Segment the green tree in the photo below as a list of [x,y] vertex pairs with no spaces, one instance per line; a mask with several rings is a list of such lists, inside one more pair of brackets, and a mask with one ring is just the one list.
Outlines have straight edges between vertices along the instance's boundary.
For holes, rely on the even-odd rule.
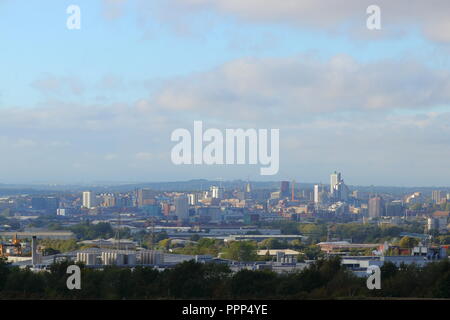
[[418,240],[414,238],[406,236],[404,236],[404,237],[400,239],[399,244],[400,247],[403,248],[412,248],[418,245]]
[[239,261],[253,261],[257,259],[256,252],[256,243],[252,241],[233,241],[225,248],[223,258]]

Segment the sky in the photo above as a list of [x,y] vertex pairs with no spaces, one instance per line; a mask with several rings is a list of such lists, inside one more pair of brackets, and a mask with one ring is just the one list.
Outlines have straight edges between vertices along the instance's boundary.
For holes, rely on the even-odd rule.
[[[336,170],[341,171],[347,185],[450,186],[450,10],[450,2],[443,0],[375,1],[381,10],[381,30],[369,30],[366,25],[368,7],[374,1],[358,0],[155,0],[151,1],[139,0],[0,0],[0,183],[68,183],[173,181],[203,178],[209,179],[294,180],[301,182],[329,182],[329,174]],[[192,131],[195,120],[202,121],[205,128],[280,129],[280,167],[277,176],[260,176],[260,165],[173,165],[170,156],[175,143],[170,140],[172,131],[182,127]],[[71,4],[80,7],[80,30],[67,29],[67,9]]]

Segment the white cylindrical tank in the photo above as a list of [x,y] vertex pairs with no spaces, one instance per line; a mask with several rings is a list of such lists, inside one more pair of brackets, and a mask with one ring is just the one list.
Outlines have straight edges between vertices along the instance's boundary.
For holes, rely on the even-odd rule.
[[128,253],[126,256],[126,264],[129,265],[136,265],[136,254],[132,253]]
[[113,265],[117,264],[117,254],[116,252],[108,251],[104,251],[106,252],[102,252],[102,263],[105,265]]
[[121,253],[116,253],[116,259],[115,264],[118,265],[125,265],[125,254]]
[[83,252],[78,252],[77,255],[76,261],[84,263],[86,265],[96,265],[97,263],[97,254],[93,253]]
[[149,265],[162,264],[164,261],[164,254],[160,251],[145,250],[140,252],[140,263],[144,265]]

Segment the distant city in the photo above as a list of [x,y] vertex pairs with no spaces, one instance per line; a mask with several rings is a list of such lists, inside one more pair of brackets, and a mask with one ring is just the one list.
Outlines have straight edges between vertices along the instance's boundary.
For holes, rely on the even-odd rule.
[[[155,300],[163,315],[176,318],[194,316],[261,318],[275,318],[274,303],[254,301],[294,300],[292,315],[303,311],[295,301],[309,299],[450,299],[450,173],[448,169],[450,153],[450,20],[450,0],[398,1],[226,0],[202,0],[0,1],[0,26],[2,43],[0,89],[0,300],[18,299],[55,300]],[[220,300],[207,306],[190,302],[196,300]],[[223,301],[240,300],[225,307]],[[164,306],[160,300],[177,300]],[[347,304],[342,314],[351,315]],[[366,310],[383,310],[372,305]]]
[[[284,245],[274,246],[281,250],[270,251],[279,260],[291,262],[290,268],[305,268],[305,261],[297,265],[297,260],[304,252],[292,250],[290,242],[295,240],[312,245],[316,245],[328,254],[335,249],[372,249],[376,261],[389,249],[385,242],[358,245],[350,233],[347,239],[329,232],[335,225],[372,225],[382,227],[399,227],[395,236],[408,236],[420,240],[421,245],[429,246],[434,238],[448,234],[448,219],[450,212],[450,189],[424,191],[393,190],[367,187],[362,190],[347,186],[341,172],[330,173],[330,184],[301,185],[295,181],[280,181],[277,186],[273,183],[256,183],[241,180],[235,182],[198,180],[183,183],[155,184],[160,190],[141,187],[120,186],[122,190],[113,192],[104,187],[81,191],[34,191],[27,194],[28,189],[0,189],[8,192],[0,198],[0,235],[3,239],[0,253],[18,265],[45,268],[58,259],[70,258],[96,266],[107,264],[126,264],[121,250],[133,250],[133,257],[126,261],[132,265],[137,263],[136,253],[143,252],[153,258],[141,258],[151,264],[159,264],[164,268],[164,254],[170,254],[169,260],[173,262],[195,259],[195,255],[176,255],[176,249],[192,246],[201,238],[209,238],[226,242],[245,240],[255,241],[257,249],[261,242],[275,239]],[[79,242],[77,247],[88,245],[91,251],[75,250],[69,253],[60,251],[45,245],[37,246],[39,239],[44,241],[50,239],[66,241],[72,239]],[[77,227],[84,224],[91,226],[107,225],[110,229],[109,237],[95,239],[84,234],[77,233]],[[299,232],[302,228],[289,232],[279,227],[285,223],[308,225],[321,224],[327,226],[326,233]],[[168,246],[161,251],[161,244],[155,238],[162,240],[169,239],[175,250]],[[105,250],[117,250],[114,257],[105,258]],[[207,259],[220,259],[221,255],[219,251],[217,256],[212,255]],[[165,186],[173,190],[162,190]],[[178,188],[186,191],[172,191]],[[150,238],[150,243],[142,244]]]

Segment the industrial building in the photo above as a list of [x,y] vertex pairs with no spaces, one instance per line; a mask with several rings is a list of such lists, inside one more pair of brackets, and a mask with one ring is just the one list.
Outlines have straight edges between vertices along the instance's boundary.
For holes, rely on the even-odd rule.
[[81,262],[88,266],[106,266],[115,265],[119,266],[156,265],[164,264],[164,255],[161,251],[147,250],[138,251],[130,250],[104,250],[93,248],[85,250],[76,253],[76,262]]
[[411,264],[415,264],[420,267],[422,267],[431,262],[439,261],[448,258],[447,247],[428,247],[419,245],[419,246],[413,248],[410,255],[390,256],[381,255],[379,256],[347,256],[342,258],[342,264],[354,272],[357,276],[366,276],[368,275],[367,271],[370,266],[376,266],[381,267],[384,263],[389,262],[394,263],[398,268],[403,264],[407,265]]
[[12,238],[16,237],[19,239],[31,239],[33,235],[41,239],[51,239],[66,240],[75,238],[75,234],[73,232],[69,231],[35,231],[33,232],[0,232],[0,237],[3,238]]
[[260,241],[267,239],[272,238],[279,240],[284,240],[288,241],[295,240],[305,240],[309,238],[307,236],[297,235],[276,235],[278,234],[272,235],[250,235],[246,234],[248,235],[231,235],[224,239],[225,242],[234,241],[251,240]]
[[116,248],[114,249],[129,250],[135,250],[138,244],[134,241],[125,239],[121,239],[120,242],[116,239],[112,238],[108,239],[100,239],[88,240],[80,241],[79,244],[83,245],[92,246],[99,247],[97,248],[111,249]]

